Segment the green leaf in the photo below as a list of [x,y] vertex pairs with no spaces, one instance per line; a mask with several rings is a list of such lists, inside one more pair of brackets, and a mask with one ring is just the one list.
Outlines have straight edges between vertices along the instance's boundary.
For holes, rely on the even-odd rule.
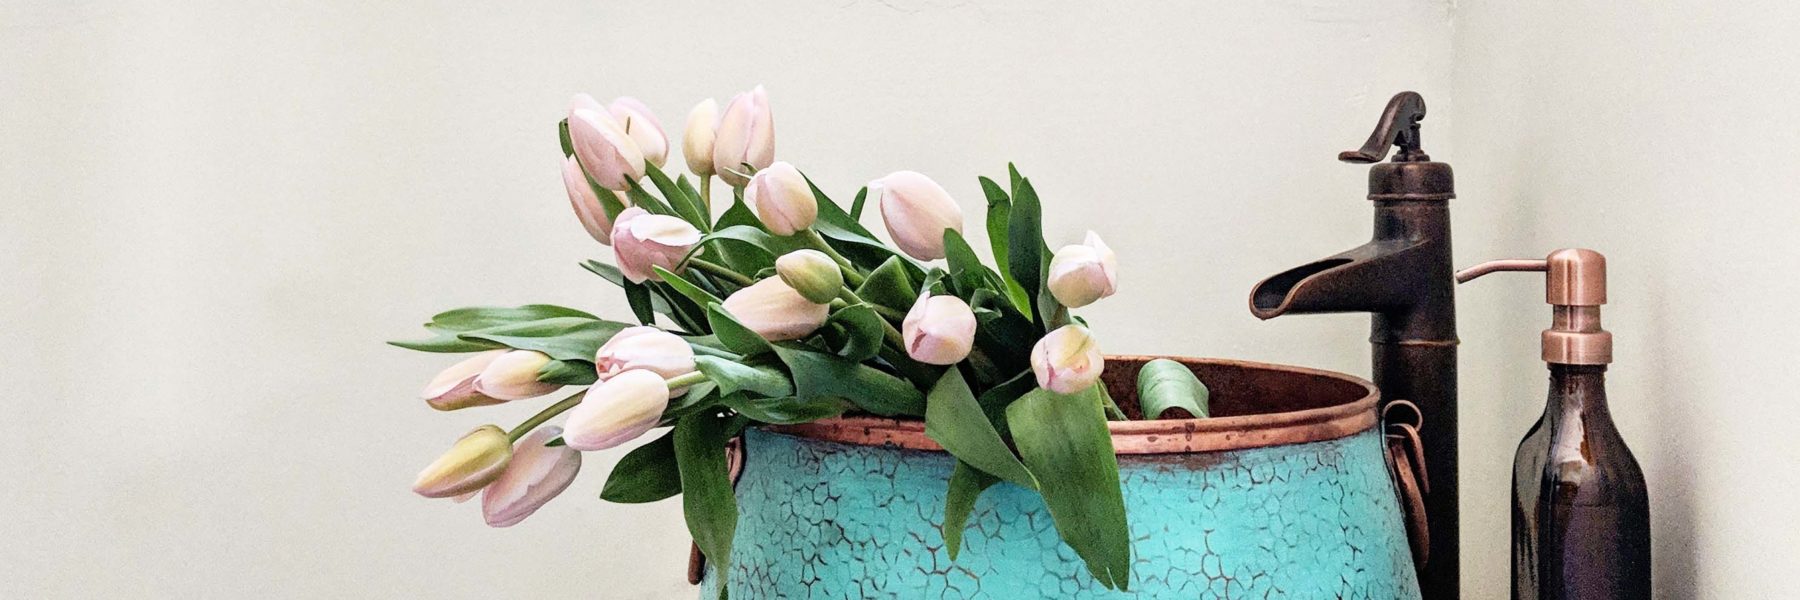
[[[695,245],[696,248],[707,246],[716,248],[719,253],[719,261],[739,273],[754,273],[764,268],[772,267],[775,255],[768,250],[757,247],[746,247],[742,244],[710,243],[703,242]],[[739,226],[762,232],[768,234],[746,203],[738,199],[722,213],[715,226],[714,234]]]
[[986,220],[986,227],[996,268],[1001,276],[1007,296],[1021,314],[1031,310],[1029,295],[1010,272],[1009,235],[1011,208],[1012,203],[1006,192],[997,183],[985,177],[981,177],[980,182],[988,201]]
[[653,304],[651,292],[647,286],[641,283],[626,281],[622,287],[624,291],[629,305],[639,323],[643,325],[653,325],[655,321],[656,308]]
[[1209,417],[1209,390],[1186,365],[1167,359],[1155,359],[1145,364],[1138,373],[1137,384],[1140,405],[1146,419],[1158,419],[1167,409],[1176,408],[1184,410],[1197,419]]
[[836,325],[842,328],[843,333],[839,355],[853,362],[863,362],[875,357],[882,347],[886,328],[881,316],[868,304],[860,303],[837,310],[831,314],[826,325]]
[[1040,388],[1024,395],[1007,408],[1008,425],[1022,460],[1038,479],[1041,493],[1062,539],[1085,561],[1091,574],[1107,588],[1125,590],[1129,584],[1131,560],[1130,540],[1117,462],[1097,389],[1093,388],[1068,396]]
[[745,391],[765,397],[785,397],[794,393],[794,389],[787,376],[778,370],[771,368],[747,365],[714,356],[696,356],[695,362],[698,369],[719,386],[721,394],[728,396]]
[[677,421],[672,435],[683,497],[684,516],[695,543],[717,571],[718,584],[724,589],[729,572],[730,554],[737,517],[737,507],[725,450],[729,420],[702,413],[684,417]]
[[690,387],[684,394],[677,398],[671,399],[671,403],[664,411],[662,423],[672,423],[686,416],[717,407],[719,398],[717,394],[718,385],[710,381],[706,381]]
[[581,310],[552,305],[534,304],[515,307],[468,307],[455,309],[436,314],[424,326],[428,329],[441,332],[457,332],[472,331],[502,325],[541,320],[556,317],[578,317],[590,319],[599,318]]
[[1030,489],[1039,487],[1032,474],[1010,450],[983,411],[975,396],[958,369],[952,368],[946,371],[931,389],[927,399],[925,419],[926,435],[940,444],[953,456],[985,472]]
[[558,360],[591,361],[600,346],[618,332],[629,326],[623,323],[579,317],[555,317],[529,322],[498,326],[459,334],[464,340],[481,340],[517,349],[538,351]]
[[753,420],[773,424],[789,424],[806,423],[839,416],[848,408],[842,399],[834,398],[817,398],[808,400],[795,397],[769,398],[754,398],[740,394],[726,396],[723,400],[724,405]]
[[392,341],[388,343],[399,347],[428,352],[472,352],[507,347],[503,344],[485,340],[460,338],[457,334],[485,329],[558,317],[576,317],[588,319],[598,319],[594,315],[575,309],[551,305],[536,304],[516,307],[468,307],[455,309],[434,315],[423,327],[437,334],[432,338],[424,340]]
[[693,225],[701,231],[706,232],[713,228],[705,209],[701,207],[697,196],[691,197],[655,165],[646,161],[645,168],[646,174],[653,184],[666,199],[676,215]]
[[796,388],[796,396],[804,399],[827,398],[832,397],[845,399],[868,412],[883,416],[906,415],[923,415],[925,408],[924,396],[911,384],[895,376],[866,365],[849,361],[839,356],[810,351],[778,344],[773,350],[789,368]]
[[857,296],[869,302],[900,311],[908,311],[917,300],[919,295],[919,288],[914,285],[899,258],[890,258],[869,274],[863,284],[855,290]]
[[948,555],[951,561],[955,561],[958,555],[967,521],[980,494],[1000,480],[959,460],[954,468],[948,484],[945,516],[942,531]]
[[627,453],[615,466],[605,482],[600,498],[609,502],[631,504],[659,501],[681,493],[681,478],[675,450],[674,435],[670,432]]
[[636,180],[628,180],[630,187],[626,192],[633,205],[638,206],[652,214],[659,214],[679,217],[671,206],[662,200],[650,194]]
[[565,158],[573,156],[573,150],[572,139],[569,132],[568,120],[566,118],[559,121],[558,127],[559,139],[562,151]]
[[1016,184],[1008,225],[1008,270],[1026,294],[1031,308],[1026,313],[1039,323],[1039,302],[1040,292],[1044,290],[1043,279],[1047,264],[1047,248],[1043,240],[1041,206],[1029,180],[1019,179]]
[[769,343],[756,333],[735,320],[732,316],[723,309],[721,304],[715,303],[708,306],[708,321],[714,334],[728,350],[747,356],[768,352],[771,348]]
[[481,340],[465,340],[452,333],[446,333],[422,340],[396,340],[386,342],[390,345],[411,350],[435,353],[465,353],[504,348],[505,345]]
[[597,382],[596,368],[593,362],[574,360],[553,360],[539,369],[537,379],[542,382],[564,385],[588,385]]
[[1026,370],[985,391],[976,399],[982,410],[997,430],[1008,430],[1006,419],[1006,408],[1021,396],[1037,388],[1036,376],[1031,370]]
[[832,246],[846,256],[855,264],[863,268],[878,264],[890,258],[898,258],[909,274],[916,275],[924,271],[919,264],[895,248],[881,242],[851,214],[846,212],[809,181],[808,182],[818,204],[818,216],[813,227],[824,237],[841,243]]
[[944,238],[947,263],[949,267],[949,277],[954,284],[958,295],[966,298],[971,296],[978,290],[988,287],[990,280],[998,281],[981,261],[972,248],[955,229],[944,229]]
[[660,279],[676,291],[699,307],[703,307],[716,303],[723,302],[719,298],[699,288],[682,277],[666,270],[659,266],[653,266],[654,271]]
[[853,221],[860,221],[868,194],[868,188],[864,187],[859,190],[854,199],[849,215]]

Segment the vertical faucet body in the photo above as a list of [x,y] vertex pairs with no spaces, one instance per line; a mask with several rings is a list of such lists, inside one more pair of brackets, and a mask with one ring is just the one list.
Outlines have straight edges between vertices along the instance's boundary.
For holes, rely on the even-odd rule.
[[1404,92],[1393,99],[1370,141],[1360,150],[1339,154],[1347,162],[1378,162],[1392,144],[1400,147],[1392,162],[1377,164],[1370,169],[1368,198],[1375,204],[1373,240],[1357,248],[1279,273],[1256,285],[1250,296],[1251,313],[1264,320],[1287,314],[1366,312],[1371,314],[1372,379],[1382,392],[1384,406],[1400,400],[1411,401],[1421,413],[1419,432],[1425,456],[1425,500],[1429,548],[1419,559],[1421,587],[1426,600],[1451,600],[1459,597],[1457,430],[1457,372],[1454,285],[1448,201],[1455,196],[1451,166],[1433,161],[1419,149],[1418,121],[1424,116],[1423,100],[1416,93]]

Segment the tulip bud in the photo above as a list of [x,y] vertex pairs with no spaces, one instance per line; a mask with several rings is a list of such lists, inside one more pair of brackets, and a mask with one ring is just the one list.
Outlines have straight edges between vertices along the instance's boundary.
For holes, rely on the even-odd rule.
[[702,178],[709,177],[715,173],[714,158],[714,142],[719,119],[718,103],[709,97],[695,106],[689,113],[684,131],[683,146],[683,156],[690,172]]
[[492,350],[477,354],[454,365],[438,374],[423,391],[422,396],[432,408],[445,411],[477,406],[497,404],[505,401],[489,397],[476,390],[475,385],[479,375],[499,356],[506,354],[507,350]]
[[716,174],[734,187],[744,187],[749,180],[741,165],[746,163],[759,170],[772,165],[774,154],[774,137],[772,121],[766,90],[760,84],[750,92],[737,94],[728,102],[715,133],[713,163]]
[[538,372],[553,359],[538,351],[524,350],[513,350],[505,352],[492,360],[477,377],[474,383],[474,390],[489,397],[504,401],[532,398],[545,395],[560,389],[562,385],[538,381]]
[[1030,357],[1030,364],[1040,387],[1062,394],[1069,394],[1085,390],[1097,380],[1104,369],[1104,359],[1087,328],[1070,323],[1047,334],[1034,345]]
[[933,365],[951,365],[961,361],[971,353],[977,322],[969,305],[958,297],[946,295],[932,296],[928,292],[920,297],[903,320],[902,331],[908,355],[915,360]]
[[812,226],[818,214],[818,205],[809,185],[803,175],[789,163],[777,162],[764,169],[758,171],[745,188],[744,199],[757,217],[771,233],[781,236],[790,236],[806,230]]
[[928,177],[912,171],[899,171],[870,183],[870,193],[879,199],[880,208],[886,228],[896,245],[908,255],[921,260],[933,260],[945,257],[944,230],[962,231],[963,216],[960,208],[944,189]]
[[573,111],[569,118],[569,133],[574,152],[581,165],[597,184],[607,189],[623,191],[629,189],[631,184],[644,176],[646,158],[638,145],[607,112],[582,108]]
[[[591,237],[602,244],[610,245],[610,234],[613,224],[607,217],[605,210],[593,187],[588,181],[576,158],[570,156],[564,160],[563,178],[569,199],[579,220]],[[631,202],[626,194],[612,190],[605,190],[615,196],[623,206],[630,206]]]
[[646,161],[660,168],[666,163],[669,146],[669,141],[664,130],[647,105],[637,99],[629,97],[619,97],[608,108],[610,114],[623,131],[635,142],[644,156]]
[[723,309],[743,325],[769,341],[801,339],[818,329],[827,320],[829,309],[827,305],[810,301],[777,277],[770,277],[734,292],[722,304]]
[[827,304],[837,297],[844,284],[842,272],[838,264],[828,256],[817,250],[804,249],[791,252],[780,257],[775,262],[776,271],[781,281],[811,302],[818,304]]
[[565,424],[564,439],[567,447],[582,451],[602,450],[614,447],[636,438],[658,424],[671,396],[665,380],[652,371],[635,369],[622,372],[591,388],[581,403],[571,410]]
[[1089,231],[1082,244],[1065,246],[1056,251],[1050,264],[1047,279],[1047,286],[1058,302],[1069,308],[1079,308],[1114,294],[1116,290],[1116,274],[1117,264],[1115,252],[1103,243],[1096,233]]
[[507,527],[519,523],[567,488],[573,481],[581,466],[581,452],[565,445],[553,447],[545,445],[561,434],[562,428],[547,425],[534,431],[518,443],[507,467],[498,478],[486,487],[482,493],[482,510],[485,522],[492,527]]
[[652,326],[636,326],[624,329],[615,334],[599,348],[595,360],[599,380],[603,381],[629,370],[639,369],[651,371],[665,378],[672,378],[696,371],[693,348],[680,337]]
[[633,283],[641,283],[655,276],[653,266],[679,273],[683,269],[682,262],[690,250],[702,237],[701,233],[689,223],[677,217],[651,214],[639,207],[630,207],[619,214],[611,235],[617,265],[624,276]]
[[457,441],[452,448],[420,472],[413,485],[415,493],[428,498],[444,498],[456,496],[481,489],[499,477],[511,458],[511,445],[506,432],[493,425],[485,425],[470,432]]

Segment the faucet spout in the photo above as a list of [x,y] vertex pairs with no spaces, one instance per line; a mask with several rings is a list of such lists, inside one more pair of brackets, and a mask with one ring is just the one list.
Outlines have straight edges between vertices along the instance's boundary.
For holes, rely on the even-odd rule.
[[1309,314],[1355,312],[1387,312],[1402,309],[1411,303],[1418,287],[1397,274],[1424,273],[1422,261],[1428,257],[1430,242],[1410,240],[1375,240],[1351,250],[1281,272],[1260,282],[1253,288],[1250,298],[1250,309],[1253,315],[1264,320],[1287,314]]

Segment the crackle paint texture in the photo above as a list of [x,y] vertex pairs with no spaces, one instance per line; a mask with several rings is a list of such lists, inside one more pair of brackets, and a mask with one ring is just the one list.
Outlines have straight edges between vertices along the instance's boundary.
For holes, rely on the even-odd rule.
[[[1373,429],[1338,440],[1194,455],[1121,456],[1121,473],[1135,552],[1129,592],[1106,590],[1091,577],[1072,550],[1060,541],[1044,504],[1033,492],[1003,482],[986,491],[976,503],[957,562],[949,561],[940,531],[947,479],[954,463],[948,454],[820,441],[755,430],[747,432],[746,467],[736,489],[741,511],[732,557],[730,591],[733,598],[905,599],[1174,598],[1417,599],[1417,585],[1399,511],[1383,459],[1379,435]],[[715,576],[710,568],[700,598],[716,598]]]

